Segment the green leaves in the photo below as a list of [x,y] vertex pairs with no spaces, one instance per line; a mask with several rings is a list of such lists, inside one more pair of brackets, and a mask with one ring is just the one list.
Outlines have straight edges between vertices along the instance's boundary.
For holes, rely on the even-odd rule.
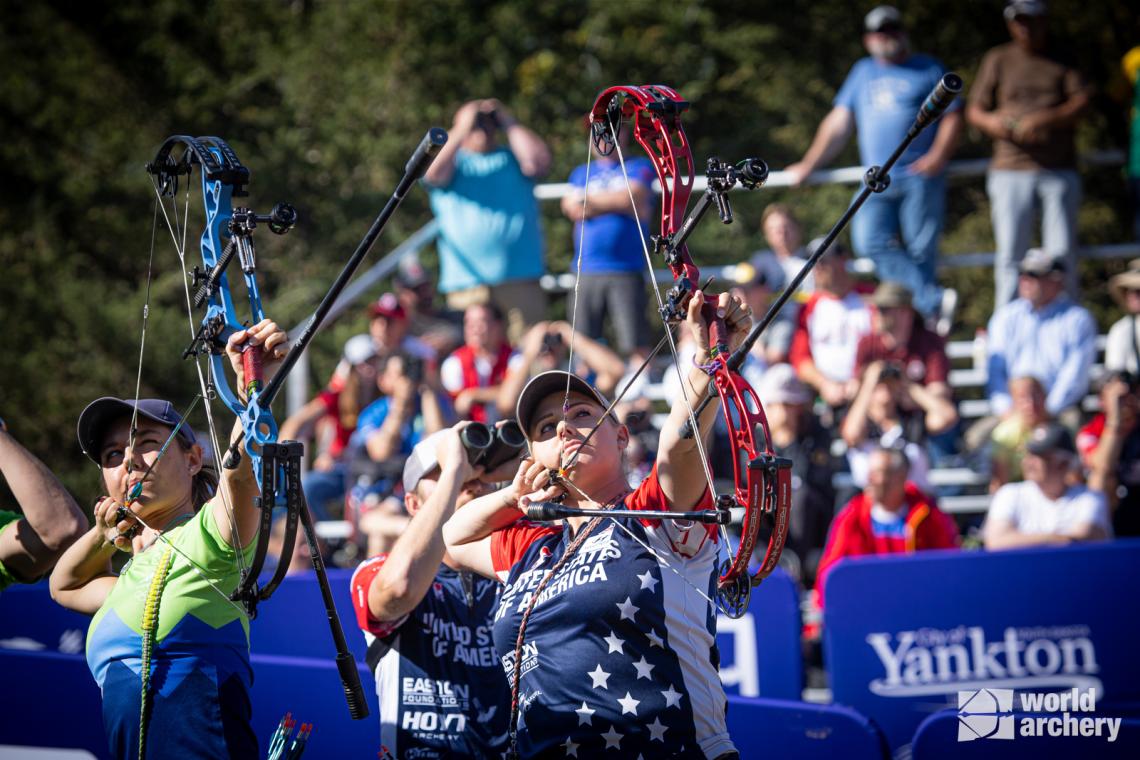
[[[549,181],[561,181],[586,156],[583,116],[603,86],[660,81],[674,86],[693,103],[685,122],[697,159],[759,156],[777,170],[801,156],[851,64],[861,55],[862,7],[838,0],[812,2],[586,2],[362,0],[335,2],[137,0],[111,3],[6,3],[0,38],[0,173],[0,308],[6,333],[0,349],[4,380],[2,413],[14,431],[87,498],[89,487],[72,430],[83,404],[101,394],[132,394],[154,198],[143,165],[168,134],[216,134],[227,139],[252,172],[250,206],[263,211],[279,200],[297,205],[301,223],[288,237],[257,236],[266,311],[291,326],[311,311],[388,196],[410,152],[429,125],[450,126],[455,107],[469,98],[495,96],[547,139],[555,156]],[[691,243],[700,264],[735,262],[762,245],[758,219],[764,206],[779,199],[796,205],[809,237],[823,233],[847,205],[853,187],[829,187],[733,195],[738,220],[731,227],[703,224]],[[985,49],[1007,40],[999,5],[989,0],[910,4],[904,8],[914,49],[934,54],[969,77]],[[190,366],[179,358],[187,339],[178,262],[160,225],[143,393],[187,399],[195,387]],[[1119,4],[1050,2],[1052,29],[1095,81],[1115,70],[1135,28]],[[953,182],[944,252],[992,250],[985,197],[980,180]],[[1104,171],[1087,188],[1085,234],[1110,242],[1125,239],[1120,178]],[[323,384],[346,336],[364,329],[363,312],[354,312],[317,341],[313,381]],[[549,270],[566,271],[571,264],[570,226],[552,202],[543,205]],[[1124,107],[1102,100],[1079,136],[1083,147],[1106,147],[1125,125]],[[379,241],[373,261],[429,219],[426,195],[416,191]],[[971,328],[987,318],[989,273],[974,271],[951,275],[975,297],[962,305]],[[988,141],[972,135],[958,155],[988,156]],[[836,164],[856,161],[854,146]]]

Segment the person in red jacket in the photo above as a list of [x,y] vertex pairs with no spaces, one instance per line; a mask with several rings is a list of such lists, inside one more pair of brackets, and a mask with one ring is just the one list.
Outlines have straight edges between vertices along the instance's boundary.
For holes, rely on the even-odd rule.
[[919,550],[953,548],[959,545],[957,526],[949,516],[937,508],[934,500],[908,481],[909,461],[902,449],[880,447],[870,455],[867,485],[863,491],[852,498],[833,521],[817,575],[817,592],[819,607],[823,607],[826,578],[833,565],[841,559],[855,556],[912,553]]

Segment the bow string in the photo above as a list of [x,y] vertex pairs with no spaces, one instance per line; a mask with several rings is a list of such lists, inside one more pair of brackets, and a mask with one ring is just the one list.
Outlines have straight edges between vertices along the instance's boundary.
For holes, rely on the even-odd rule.
[[[702,289],[699,269],[690,254],[686,240],[714,204],[723,223],[732,223],[732,212],[727,193],[738,184],[748,189],[759,187],[767,179],[767,167],[759,159],[746,159],[734,165],[710,157],[706,168],[707,188],[692,211],[686,215],[694,185],[694,158],[681,120],[690,105],[674,89],[663,85],[609,87],[598,96],[590,113],[591,138],[600,155],[617,154],[637,222],[641,226],[619,138],[625,124],[653,165],[661,188],[660,230],[642,245],[652,282],[654,254],[663,258],[674,279],[664,297],[653,287],[666,333],[611,404],[614,408],[655,355],[668,344],[690,419],[681,434],[693,435],[705,477],[720,520],[704,514],[702,521],[719,523],[718,552],[730,544],[725,526],[732,511],[742,512],[740,537],[735,554],[719,564],[715,604],[725,614],[738,618],[746,611],[752,587],[773,571],[786,540],[790,502],[790,461],[775,455],[760,398],[730,363],[729,331],[712,300],[704,302],[701,312],[710,332],[709,363],[700,367],[711,377],[729,433],[733,475],[731,491],[718,495],[709,459],[689,394],[672,330],[685,319],[690,299]],[[764,529],[768,535],[765,555],[756,573],[749,575],[749,562]],[[671,519],[694,519],[694,513],[674,513]],[[579,278],[585,233],[583,227],[578,258]],[[582,203],[588,203],[589,167],[587,163],[587,186]],[[578,490],[564,477],[560,482]],[[572,466],[576,454],[561,469]]]

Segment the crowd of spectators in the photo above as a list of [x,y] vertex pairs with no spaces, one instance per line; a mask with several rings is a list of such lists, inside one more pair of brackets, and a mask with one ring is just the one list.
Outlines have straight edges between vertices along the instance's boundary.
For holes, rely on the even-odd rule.
[[[1051,53],[1044,2],[1015,0],[1003,11],[1012,42],[988,52],[967,95],[965,113],[952,109],[901,157],[888,193],[875,194],[854,221],[851,249],[839,239],[816,264],[752,351],[741,371],[765,404],[774,451],[793,460],[793,506],[785,565],[805,587],[821,591],[828,568],[845,556],[979,545],[992,549],[1140,534],[1140,356],[1140,258],[1108,285],[1124,317],[1100,328],[1076,292],[1075,217],[1079,193],[1072,131],[1090,101],[1084,78]],[[566,321],[553,320],[541,287],[543,236],[532,186],[550,167],[550,153],[540,137],[495,100],[477,100],[459,108],[448,145],[424,180],[440,227],[438,279],[413,257],[402,262],[388,292],[368,307],[369,333],[348,340],[342,361],[319,396],[285,423],[282,433],[316,441],[304,491],[317,518],[350,520],[357,544],[371,555],[385,551],[408,524],[400,472],[412,448],[426,436],[463,419],[493,424],[511,418],[522,386],[538,372],[569,367],[611,397],[632,383],[615,412],[631,431],[627,460],[632,484],[644,477],[654,462],[654,414],[683,391],[664,359],[633,380],[661,329],[650,325],[643,248],[654,203],[654,167],[622,146],[623,159],[598,155],[572,171],[560,211],[572,226],[577,287],[566,294]],[[985,332],[985,392],[990,414],[966,426],[951,386],[943,310],[953,302],[935,278],[945,196],[945,167],[967,122],[995,142],[987,183],[997,249],[994,307]],[[854,132],[864,164],[882,163],[900,140],[923,98],[945,70],[935,58],[912,52],[901,13],[882,5],[865,16],[863,42],[870,55],[854,64],[803,159],[786,169],[796,185],[835,158]],[[822,240],[809,242],[792,203],[768,204],[755,231],[766,246],[736,265],[728,286],[759,316],[799,274]],[[992,500],[987,517],[949,516],[938,502],[955,491],[937,484],[931,473],[952,466],[972,467]],[[721,421],[711,443],[714,478],[731,478],[727,430]],[[1096,335],[1108,331],[1102,374],[1097,365]],[[1088,417],[1084,405],[1098,389],[1100,413]],[[1032,247],[1036,209],[1040,208],[1041,248]],[[691,362],[692,347],[681,337],[680,361]]]
[[[753,233],[764,246],[732,267],[726,285],[758,318],[797,279],[799,285],[739,368],[764,405],[773,452],[792,461],[791,515],[782,566],[802,588],[809,684],[815,679],[828,576],[838,562],[861,555],[1052,546],[1140,534],[1140,258],[1107,284],[1122,317],[1113,325],[1098,325],[1077,291],[1076,220],[1081,185],[1075,172],[1074,127],[1087,106],[1089,88],[1078,72],[1055,59],[1048,44],[1044,2],[1013,0],[1003,12],[1012,41],[986,54],[962,111],[951,110],[901,157],[888,192],[873,195],[852,226],[850,248],[841,238],[801,277],[823,238],[810,240],[793,203],[769,203]],[[610,398],[622,395],[614,413],[630,432],[622,459],[632,488],[652,473],[660,433],[653,420],[685,391],[668,355],[638,372],[662,329],[651,316],[644,250],[655,200],[653,166],[629,152],[628,133],[619,137],[622,158],[597,155],[572,171],[559,210],[573,229],[575,286],[556,309],[538,284],[544,243],[533,187],[551,164],[546,144],[496,100],[479,100],[460,107],[448,146],[425,179],[440,230],[438,278],[413,257],[403,260],[387,292],[367,308],[369,332],[350,339],[326,389],[284,424],[281,435],[315,441],[304,490],[318,519],[344,519],[350,536],[331,558],[378,582],[355,594],[362,628],[390,644],[414,601],[425,615],[450,595],[472,597],[471,582],[440,557],[438,504],[422,514],[436,476],[457,489],[434,458],[425,469],[414,451],[428,451],[453,423],[469,420],[495,425],[509,420],[527,380],[551,369],[570,369]],[[973,356],[989,413],[966,415],[953,386],[946,338],[957,297],[935,277],[946,192],[945,167],[967,122],[995,143],[987,182],[996,248],[993,307]],[[944,68],[935,58],[911,52],[901,13],[882,5],[864,18],[866,58],[854,64],[804,158],[786,169],[796,185],[834,158],[855,131],[863,164],[883,163]],[[733,445],[724,419],[716,421],[709,444],[711,475],[719,491],[731,485]],[[979,513],[942,509],[965,487],[985,506]],[[682,330],[677,345],[680,366],[691,366],[696,353],[691,334]],[[970,472],[965,486],[937,474]],[[1097,335],[1106,332],[1104,359],[1098,366]]]

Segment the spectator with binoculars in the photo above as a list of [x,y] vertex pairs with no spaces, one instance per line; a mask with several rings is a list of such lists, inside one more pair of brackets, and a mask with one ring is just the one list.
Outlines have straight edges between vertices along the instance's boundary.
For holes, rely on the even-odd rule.
[[929,478],[930,460],[925,448],[928,427],[938,428],[950,414],[945,407],[953,407],[948,402],[929,393],[924,387],[908,378],[900,364],[879,360],[871,363],[864,372],[856,395],[840,427],[840,433],[847,446],[846,455],[854,486],[861,489],[867,485],[869,455],[878,448],[887,447],[902,450],[908,459],[909,480],[924,492],[932,493]]
[[[478,496],[490,492],[494,482],[510,479],[518,468],[518,448],[489,470],[484,458],[497,448],[503,427],[492,433],[480,423],[464,422],[426,437],[413,448],[403,467],[404,506],[411,518],[389,553],[372,557],[357,568],[351,582],[353,603],[368,646],[365,658],[374,675],[380,701],[381,743],[395,757],[412,757],[418,749],[449,756],[496,757],[507,748],[510,693],[503,669],[491,643],[490,632],[498,599],[498,583],[459,568],[446,550],[440,529],[453,513]],[[429,729],[405,718],[429,709],[439,716],[438,724]],[[461,683],[469,689],[467,699],[456,699],[444,685]],[[410,685],[427,679],[437,685],[428,692],[409,691]]]
[[1101,412],[1081,429],[1077,437],[1077,447],[1088,473],[1087,482],[1090,488],[1105,494],[1112,514],[1114,533],[1119,536],[1140,536],[1140,427],[1136,424],[1140,416],[1140,378],[1134,373],[1117,371],[1109,375],[1103,385],[1100,395]]
[[515,408],[519,396],[528,379],[543,372],[566,367],[569,351],[572,345],[575,364],[574,371],[608,395],[612,395],[627,367],[615,352],[579,331],[575,334],[573,327],[565,321],[538,322],[529,329],[520,344],[521,361],[510,366],[500,387],[497,402],[500,413],[509,415]]
[[395,354],[382,361],[376,382],[382,396],[361,411],[350,443],[349,470],[348,517],[357,521],[359,530],[367,537],[370,553],[394,539],[406,521],[403,515],[382,508],[386,497],[396,488],[403,460],[420,440],[444,428],[453,421],[454,415],[447,397],[433,368],[415,356]]
[[432,209],[439,226],[440,289],[451,309],[462,310],[476,304],[493,303],[507,316],[512,340],[519,340],[526,326],[542,319],[546,310],[546,298],[537,281],[545,273],[543,232],[533,183],[547,173],[551,160],[549,148],[534,131],[524,126],[495,98],[467,102],[457,110],[448,141],[424,175]]

